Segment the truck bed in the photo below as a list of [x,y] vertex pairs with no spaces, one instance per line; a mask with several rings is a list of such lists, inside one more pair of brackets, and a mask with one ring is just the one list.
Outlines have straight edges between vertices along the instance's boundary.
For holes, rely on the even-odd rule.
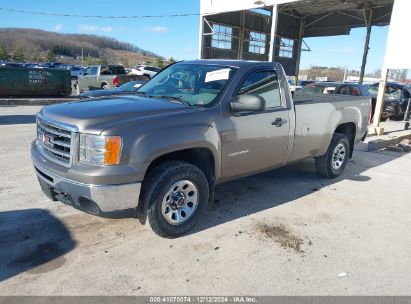
[[334,94],[296,93],[294,97],[295,118],[295,134],[293,150],[289,161],[296,161],[310,156],[314,157],[324,155],[333,134],[335,126],[345,123],[352,123],[353,120],[359,122],[355,126],[356,133],[355,138],[356,143],[367,133],[368,118],[371,101],[371,97],[353,96]]

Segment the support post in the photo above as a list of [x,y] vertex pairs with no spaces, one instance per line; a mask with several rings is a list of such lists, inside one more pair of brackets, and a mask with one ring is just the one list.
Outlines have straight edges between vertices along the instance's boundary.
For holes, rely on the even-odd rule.
[[274,62],[275,54],[275,42],[277,25],[278,13],[278,9],[277,5],[273,5],[272,11],[271,22],[272,22],[271,26],[270,39],[269,50],[268,61]]
[[299,71],[301,58],[302,48],[303,39],[304,35],[305,23],[305,18],[301,18],[300,23],[299,35],[298,39],[297,50],[297,54],[295,68],[295,76],[294,85],[297,86],[298,86]]
[[200,14],[199,21],[200,21],[199,28],[199,44],[198,55],[198,59],[203,59],[203,55],[204,39],[204,17],[201,15]]
[[359,83],[362,84],[363,82],[365,72],[365,68],[367,60],[368,55],[370,38],[371,34],[372,26],[373,15],[373,11],[371,8],[368,12],[368,16],[363,16],[366,17],[366,21],[365,19],[367,31],[364,46],[363,57],[362,61],[361,70],[359,78]]
[[373,119],[373,129],[377,135],[382,135],[384,132],[384,128],[380,126],[380,120],[383,107],[386,88],[387,79],[388,77],[389,69],[384,67],[383,71],[382,72],[382,78],[379,84],[379,88],[376,102],[375,111]]
[[245,12],[243,11],[241,11],[240,16],[240,28],[239,39],[238,52],[237,59],[241,60],[243,57],[244,38],[245,28]]

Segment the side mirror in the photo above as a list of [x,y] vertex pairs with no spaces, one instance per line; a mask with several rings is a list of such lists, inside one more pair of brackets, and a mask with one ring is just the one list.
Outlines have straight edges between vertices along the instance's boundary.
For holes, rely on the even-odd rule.
[[265,100],[261,97],[257,95],[244,94],[237,97],[230,103],[231,110],[234,112],[244,112],[249,111],[253,112],[264,111],[265,109]]

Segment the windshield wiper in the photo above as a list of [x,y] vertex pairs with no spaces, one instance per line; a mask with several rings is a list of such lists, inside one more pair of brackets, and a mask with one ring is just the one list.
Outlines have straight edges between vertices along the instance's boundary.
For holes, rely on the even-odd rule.
[[139,91],[135,91],[137,92],[133,92],[137,95],[142,95],[146,97],[147,97],[147,93],[145,92]]
[[169,99],[177,101],[181,103],[181,104],[185,104],[190,105],[190,104],[184,101],[181,97],[175,96],[159,95],[151,95],[147,97],[154,98],[165,99]]

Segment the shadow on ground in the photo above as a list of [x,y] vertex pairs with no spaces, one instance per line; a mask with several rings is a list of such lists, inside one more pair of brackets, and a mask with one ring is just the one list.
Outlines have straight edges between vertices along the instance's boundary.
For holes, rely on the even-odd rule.
[[360,161],[354,156],[354,160],[350,160],[343,175],[335,179],[327,179],[318,176],[315,170],[314,160],[308,160],[300,163],[264,173],[219,185],[216,187],[214,204],[206,212],[204,220],[189,233],[194,233],[249,215],[290,202],[310,194],[326,187],[330,187],[338,196],[338,191],[333,185],[343,180],[349,180],[363,183],[372,179],[363,173],[371,168],[382,165],[395,159],[402,156],[402,154],[394,155],[389,155],[377,153],[356,151],[355,153],[364,153]]
[[36,115],[2,115],[4,116],[0,116],[0,125],[5,125],[24,124],[32,124],[36,123]]
[[31,274],[47,272],[60,267],[66,262],[63,255],[72,250],[76,244],[65,225],[46,210],[40,209],[28,209],[24,210],[20,210],[0,212],[0,282],[23,272],[33,273]]

